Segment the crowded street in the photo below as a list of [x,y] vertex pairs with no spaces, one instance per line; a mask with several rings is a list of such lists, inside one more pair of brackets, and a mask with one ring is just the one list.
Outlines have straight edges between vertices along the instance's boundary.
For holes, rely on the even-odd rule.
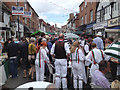
[[118,90],[120,89],[120,12],[120,4],[119,0],[110,1],[112,0],[105,1],[103,0],[96,1],[98,0],[76,0],[67,2],[67,0],[62,1],[52,0],[48,0],[44,1],[40,0],[32,1],[34,0],[19,0],[15,1],[3,0],[0,3],[0,9],[1,13],[0,18],[0,90],[33,90],[37,89],[48,90],[50,89],[55,90],[62,90],[66,89],[71,90],[100,89],[108,89],[115,88]]

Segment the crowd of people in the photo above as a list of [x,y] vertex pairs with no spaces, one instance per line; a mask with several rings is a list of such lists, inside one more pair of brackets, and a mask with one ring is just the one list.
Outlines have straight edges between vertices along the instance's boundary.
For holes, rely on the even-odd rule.
[[[49,71],[48,66],[46,65],[52,64],[55,68],[55,80],[54,82],[57,88],[60,88],[62,85],[62,88],[67,88],[68,81],[67,74],[69,71],[67,70],[68,64],[71,65],[71,69],[73,78],[71,82],[73,82],[73,87],[76,88],[84,88],[85,83],[90,85],[91,84],[103,88],[108,88],[112,87],[110,84],[109,80],[105,77],[106,72],[111,72],[111,77],[112,81],[117,80],[114,82],[119,82],[120,78],[120,71],[116,69],[118,68],[116,67],[120,67],[120,60],[113,60],[116,62],[114,62],[110,59],[116,59],[112,57],[105,54],[104,50],[109,47],[114,43],[114,39],[111,37],[104,39],[102,37],[102,33],[98,31],[95,38],[89,37],[83,36],[85,37],[80,37],[80,39],[65,39],[64,34],[54,35],[53,36],[49,35],[42,34],[41,36],[37,35],[35,37],[31,37],[29,38],[23,37],[20,39],[10,38],[5,42],[2,41],[2,37],[0,37],[0,53],[5,52],[8,54],[9,65],[10,73],[12,77],[12,78],[16,78],[18,75],[18,69],[17,71],[18,66],[22,66],[24,74],[23,78],[29,77],[33,80],[34,80],[34,76],[36,81],[44,81],[45,76],[44,76],[46,72],[46,77],[48,77]],[[90,80],[91,77],[91,82]]]

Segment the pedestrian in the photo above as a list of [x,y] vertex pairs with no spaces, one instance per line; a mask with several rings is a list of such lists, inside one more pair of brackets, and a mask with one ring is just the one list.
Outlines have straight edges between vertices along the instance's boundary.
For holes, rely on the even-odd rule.
[[12,74],[12,78],[18,77],[17,76],[17,68],[18,62],[17,58],[18,54],[18,44],[14,43],[11,38],[8,40],[7,50],[9,63],[9,68],[11,76]]
[[[110,66],[112,78],[113,82],[116,78],[117,68],[117,64],[111,61],[111,59],[108,61],[110,62]],[[109,44],[107,48],[109,48],[113,45],[114,41],[115,40],[111,37],[109,37],[108,40]]]
[[28,61],[28,43],[27,43],[25,38],[22,38],[22,42],[20,46],[20,50],[22,61],[22,65],[21,63],[23,70],[24,68],[24,76],[22,77],[26,78],[27,74],[28,65],[27,67]]
[[97,49],[104,50],[104,46],[103,41],[101,38],[102,37],[102,33],[100,32],[99,31],[96,35],[96,37],[93,41],[93,43],[95,43],[97,47]]
[[105,76],[106,73],[109,72],[110,72],[110,67],[109,62],[102,60],[99,64],[99,69],[94,72],[92,78],[92,83],[97,86],[103,88],[110,88],[110,84],[108,80]]
[[48,55],[47,57],[47,53],[45,49],[47,47],[47,43],[45,42],[41,42],[41,45],[39,51],[38,50],[35,62],[36,74],[36,81],[43,81],[44,80],[45,66],[45,60],[47,63],[51,63],[49,61]]
[[[80,46],[80,45],[79,41],[75,41],[72,46],[71,49],[71,53],[72,67],[73,78],[74,86],[75,90],[77,88],[83,88],[83,80],[86,84],[87,82],[86,81],[85,66],[84,64],[85,56]],[[79,84],[76,83],[80,82],[79,83]],[[79,87],[76,86],[79,85]]]
[[109,60],[109,59],[104,53],[102,50],[98,49],[97,48],[95,43],[92,43],[91,45],[92,49],[88,54],[86,57],[86,61],[92,62],[90,63],[92,64],[90,70],[90,75],[92,76],[94,72],[94,71],[99,69],[99,65],[97,65],[101,62],[99,61],[105,60]]
[[67,43],[64,42],[64,35],[62,34],[59,35],[59,40],[54,43],[51,49],[51,54],[54,58],[55,56],[55,64],[54,62],[55,66],[55,75],[56,73],[55,83],[58,88],[60,88],[61,84],[61,80],[62,82],[62,86],[63,88],[67,88],[67,81],[66,77],[67,73],[67,58],[69,57],[70,53],[69,47]]
[[30,43],[28,47],[28,60],[30,64],[31,67],[29,71],[29,77],[31,77],[32,81],[34,79],[35,65],[35,61],[36,53],[35,40],[36,39],[32,38],[30,39]]

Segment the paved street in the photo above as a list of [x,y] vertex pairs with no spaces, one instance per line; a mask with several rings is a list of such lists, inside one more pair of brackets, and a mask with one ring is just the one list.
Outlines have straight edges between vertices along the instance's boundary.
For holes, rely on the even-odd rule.
[[28,82],[29,82],[33,81],[29,79],[31,78],[26,77],[28,78],[23,78],[23,70],[20,68],[18,68],[18,77],[13,79],[11,78],[8,79],[5,85],[5,87],[11,88],[15,88],[18,87],[18,86]]

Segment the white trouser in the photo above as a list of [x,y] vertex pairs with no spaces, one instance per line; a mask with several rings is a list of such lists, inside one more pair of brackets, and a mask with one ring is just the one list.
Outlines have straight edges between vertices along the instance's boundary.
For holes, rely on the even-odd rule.
[[82,67],[81,63],[77,64],[79,63],[76,63],[76,61],[73,61],[72,64],[72,68],[73,78],[74,88],[77,88],[77,78],[79,81],[79,88],[83,88],[83,80],[82,69],[81,65]]
[[55,83],[58,88],[60,88],[61,84],[61,80],[62,82],[62,86],[63,88],[67,88],[67,77],[66,79],[67,71],[67,59],[55,59],[55,75],[56,73]]
[[36,72],[36,81],[43,81],[44,79],[44,70],[45,64],[43,60],[41,60],[41,67],[39,67],[39,62],[36,58],[35,64]]

